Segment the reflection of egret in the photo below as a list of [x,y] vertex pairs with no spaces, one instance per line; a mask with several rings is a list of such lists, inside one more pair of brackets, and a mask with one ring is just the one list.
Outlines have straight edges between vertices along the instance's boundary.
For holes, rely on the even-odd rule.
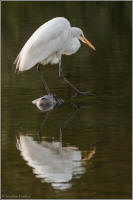
[[71,27],[70,22],[66,19],[62,17],[58,17],[49,21],[38,28],[29,39],[23,47],[15,61],[16,66],[16,70],[23,71],[31,69],[34,65],[38,64],[38,66],[37,67],[44,85],[49,95],[50,91],[42,74],[40,66],[40,63],[44,65],[50,63],[52,64],[59,63],[59,77],[62,79],[73,88],[77,95],[78,94],[87,95],[90,93],[88,92],[81,92],[76,88],[64,77],[61,66],[61,57],[63,54],[68,55],[75,54],[80,47],[80,43],[79,40],[85,43],[90,46],[94,51],[96,49],[95,48],[85,37],[81,29],[75,27]]
[[23,157],[33,169],[33,173],[37,175],[35,176],[44,180],[42,181],[50,182],[55,189],[66,189],[72,186],[68,182],[73,178],[71,177],[75,175],[79,176],[84,173],[85,169],[84,170],[83,162],[81,156],[81,152],[75,147],[70,147],[72,146],[62,148],[62,151],[60,151],[60,142],[52,142],[42,141],[40,144],[33,140],[33,138],[29,136],[20,136],[18,140],[17,141],[17,146],[19,150],[20,150]]
[[33,168],[33,172],[36,176],[37,177],[42,179],[42,182],[50,182],[53,187],[53,188],[62,190],[67,189],[71,187],[71,185],[70,181],[73,177],[78,178],[84,173],[85,173],[85,165],[86,160],[90,160],[93,156],[95,154],[95,150],[91,150],[87,155],[83,156],[81,151],[76,147],[72,146],[68,146],[66,147],[62,146],[62,132],[66,126],[67,126],[70,121],[76,114],[78,110],[83,108],[87,108],[89,106],[78,106],[74,104],[75,109],[73,113],[65,120],[60,129],[60,140],[59,142],[55,141],[50,142],[46,141],[47,140],[42,137],[44,127],[48,118],[50,112],[47,112],[39,130],[39,142],[32,140],[34,139],[30,136],[26,136],[20,135],[18,139],[17,140],[17,147],[20,151],[22,156],[27,162],[27,164]]

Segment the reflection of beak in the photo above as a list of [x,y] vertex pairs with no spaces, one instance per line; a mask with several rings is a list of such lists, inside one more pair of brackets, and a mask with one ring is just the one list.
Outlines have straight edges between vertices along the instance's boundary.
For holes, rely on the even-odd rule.
[[82,37],[84,42],[94,50],[96,51],[95,47],[83,36]]
[[83,160],[90,160],[92,158],[96,151],[95,150],[91,150],[88,154]]

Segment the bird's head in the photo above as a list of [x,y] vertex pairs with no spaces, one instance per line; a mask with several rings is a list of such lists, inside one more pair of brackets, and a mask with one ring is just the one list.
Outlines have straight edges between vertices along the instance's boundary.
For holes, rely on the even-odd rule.
[[81,29],[76,27],[72,27],[72,33],[73,37],[75,37],[80,40],[84,43],[85,43],[94,50],[97,50],[95,48],[85,37],[82,30]]

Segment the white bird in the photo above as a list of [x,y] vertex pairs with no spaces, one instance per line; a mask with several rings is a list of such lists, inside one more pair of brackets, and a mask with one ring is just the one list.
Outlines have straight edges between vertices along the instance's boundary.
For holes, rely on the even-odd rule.
[[22,49],[14,62],[15,65],[16,63],[16,69],[19,71],[25,71],[30,69],[37,64],[37,68],[39,72],[44,85],[46,90],[47,90],[48,94],[51,94],[46,82],[43,76],[40,66],[40,64],[45,65],[49,63],[54,64],[60,63],[59,64],[59,77],[62,79],[73,88],[77,95],[78,94],[87,95],[90,93],[88,92],[81,92],[76,88],[64,77],[61,66],[61,59],[62,55],[70,55],[76,53],[80,47],[80,41],[84,42],[85,43],[90,46],[94,51],[96,49],[95,48],[85,37],[82,30],[79,28],[75,27],[71,27],[70,23],[66,18],[62,17],[56,17],[49,21],[44,24],[37,29],[28,40]]

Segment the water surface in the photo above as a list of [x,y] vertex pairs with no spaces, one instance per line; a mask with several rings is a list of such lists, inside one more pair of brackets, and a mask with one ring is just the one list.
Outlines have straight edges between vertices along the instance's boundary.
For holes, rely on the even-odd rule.
[[[94,199],[99,198],[131,198],[131,88],[131,74],[132,70],[131,65],[131,2],[2,2],[2,198],[9,198],[79,198],[90,198]],[[50,112],[48,118],[46,112],[42,113],[32,103],[32,101],[46,94],[36,69],[36,67],[27,72],[16,75],[12,64],[15,58],[24,44],[33,32],[42,24],[52,18],[59,16],[63,16],[67,18],[71,21],[72,26],[78,26],[83,30],[86,37],[93,43],[96,48],[96,53],[83,44],[78,52],[71,56],[63,56],[62,63],[64,74],[74,85],[83,91],[90,91],[95,95],[84,97],[79,97],[75,99],[71,99],[73,92],[71,88],[58,78],[58,65],[45,67],[43,69],[48,85],[53,93],[54,92],[64,99],[64,104]],[[31,151],[27,157],[23,152],[27,148]],[[67,122],[65,127],[61,138],[60,129]],[[46,118],[46,122],[44,126],[42,125]],[[39,132],[41,126],[41,136]],[[23,144],[28,145],[23,148]]]

